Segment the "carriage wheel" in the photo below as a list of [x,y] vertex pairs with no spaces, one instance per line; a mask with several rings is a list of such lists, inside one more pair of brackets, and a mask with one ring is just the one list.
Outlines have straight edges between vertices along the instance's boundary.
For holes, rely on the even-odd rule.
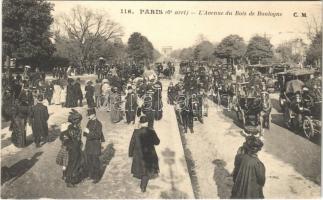
[[291,129],[292,126],[290,120],[289,122],[290,118],[289,111],[288,109],[285,109],[284,113],[284,117],[285,123],[288,129]]
[[221,105],[221,97],[219,93],[218,92],[217,99],[217,104],[220,105]]
[[236,114],[238,121],[242,121],[242,119],[240,117],[240,112],[238,111],[236,111]]
[[281,108],[282,112],[283,111],[285,110],[284,105],[284,99],[281,98],[283,97],[279,96],[279,104]]
[[245,128],[246,120],[244,112],[242,110],[241,115],[241,117],[243,128]]
[[312,120],[309,116],[305,116],[305,118],[303,122],[303,131],[305,136],[309,139],[311,139],[314,135],[314,128]]

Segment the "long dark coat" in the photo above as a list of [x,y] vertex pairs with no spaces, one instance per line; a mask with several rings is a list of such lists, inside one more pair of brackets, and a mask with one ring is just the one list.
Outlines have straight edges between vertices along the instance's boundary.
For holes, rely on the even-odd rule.
[[145,175],[149,176],[153,176],[159,173],[159,169],[158,158],[154,145],[159,145],[160,141],[155,131],[146,127],[142,127],[142,128],[134,130],[130,143],[129,148],[129,157],[133,157],[133,160],[131,168],[131,172],[133,176],[140,179],[141,177]]
[[40,103],[37,103],[36,105],[31,108],[30,115],[30,119],[31,117],[33,135],[38,137],[41,136],[46,137],[48,134],[48,124],[47,122],[49,118],[48,110],[47,107]]
[[138,106],[137,100],[138,98],[136,94],[132,93],[128,93],[126,97],[125,96],[126,101],[125,103],[125,107],[127,122],[134,121],[135,119],[136,114]]
[[91,85],[87,85],[85,88],[86,93],[85,96],[86,99],[88,104],[88,107],[92,107],[96,106],[94,104],[94,94],[95,88]]
[[81,147],[82,143],[81,138],[81,129],[79,128],[73,127],[73,125],[69,125],[68,129],[68,133],[67,135],[68,139],[66,142],[66,144],[68,152],[68,162],[66,170],[66,177],[65,182],[75,184],[80,182],[82,178],[82,167],[84,160],[82,157],[82,152]]
[[263,191],[263,187],[265,183],[265,167],[261,161],[260,161],[256,155],[242,154],[238,154],[235,159],[235,164],[234,162],[235,167],[233,173],[233,178],[234,184],[232,190],[232,194],[231,198],[246,199],[260,199],[264,198]]
[[73,91],[73,85],[69,84],[67,85],[66,94],[66,102],[65,100],[66,106],[67,108],[74,107],[78,106],[76,104],[76,100],[77,100]]
[[76,82],[75,83],[73,86],[73,89],[75,97],[77,100],[82,100],[83,98],[83,94],[82,92],[80,83]]
[[85,149],[85,153],[89,155],[100,155],[101,153],[101,142],[103,142],[105,141],[102,130],[102,125],[100,121],[96,119],[94,120],[89,120],[87,124],[87,128],[89,129],[89,133],[86,135],[87,141],[86,139]]

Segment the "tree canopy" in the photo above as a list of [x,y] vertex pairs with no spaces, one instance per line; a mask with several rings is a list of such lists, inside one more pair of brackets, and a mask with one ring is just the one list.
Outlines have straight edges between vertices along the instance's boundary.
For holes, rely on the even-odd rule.
[[228,63],[234,63],[234,61],[241,58],[245,55],[246,49],[246,45],[244,42],[243,38],[237,35],[230,35],[222,39],[222,40],[218,45],[215,50],[214,54],[218,57],[227,59]]
[[213,55],[214,49],[215,47],[211,42],[207,41],[203,41],[197,45],[194,50],[194,58],[199,61],[206,61],[210,60]]
[[4,0],[2,9],[3,13],[3,49],[4,51],[3,56],[15,57],[17,59],[17,63],[22,65],[27,64],[38,66],[42,66],[53,53],[55,49],[50,39],[52,35],[50,31],[50,27],[53,22],[53,18],[51,14],[53,8],[52,4],[42,0]]
[[[57,22],[59,28],[56,32],[58,36],[56,38],[57,43],[64,43],[62,47],[65,48],[61,51],[68,51],[71,58],[79,65],[84,66],[92,62],[93,59],[100,56],[94,53],[99,51],[96,49],[100,43],[109,42],[120,38],[123,34],[122,28],[119,24],[115,22],[110,19],[107,13],[99,11],[95,11],[85,7],[77,6],[72,8],[70,14],[63,14]],[[75,51],[69,51],[71,49]]]
[[128,57],[137,63],[143,62],[147,64],[147,63],[151,63],[155,58],[154,55],[157,55],[153,46],[151,42],[144,36],[137,32],[133,32],[128,40],[128,45],[127,49]]
[[273,46],[267,38],[256,35],[257,36],[255,36],[251,38],[247,47],[246,55],[251,61],[260,63],[259,62],[263,59],[269,59],[273,57]]
[[307,64],[309,64],[317,66],[321,66],[322,64],[322,31],[316,34],[316,35],[313,39],[307,52],[306,60]]

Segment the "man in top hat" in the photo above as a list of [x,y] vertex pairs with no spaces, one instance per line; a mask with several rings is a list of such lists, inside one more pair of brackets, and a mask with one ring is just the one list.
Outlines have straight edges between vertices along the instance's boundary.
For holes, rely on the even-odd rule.
[[42,95],[38,95],[37,100],[37,104],[31,107],[30,116],[34,141],[36,145],[36,147],[40,147],[41,138],[42,136],[45,140],[46,143],[48,139],[48,126],[47,122],[49,118],[48,110],[46,106],[42,104],[43,100],[43,96]]
[[87,104],[89,108],[95,107],[94,96],[95,89],[92,85],[92,81],[88,81],[87,84],[86,88],[85,86],[85,90],[86,92],[85,97],[87,101]]
[[83,134],[86,138],[85,149],[87,160],[88,167],[87,165],[88,172],[89,177],[93,180],[93,183],[97,183],[99,180],[101,175],[100,166],[100,161],[99,157],[101,154],[101,142],[105,142],[105,139],[102,130],[102,126],[101,122],[97,119],[96,114],[95,108],[91,108],[87,110],[87,115],[89,119],[85,130]]
[[170,82],[169,86],[167,90],[167,94],[168,98],[167,97],[168,102],[170,105],[174,105],[175,98],[176,94],[176,88],[174,87],[173,82]]
[[232,189],[231,198],[242,199],[264,199],[263,191],[263,187],[265,183],[265,167],[263,163],[259,159],[256,153],[262,149],[263,143],[258,137],[252,136],[248,136],[242,148],[242,151],[236,155],[234,165],[233,178],[234,184]]
[[74,84],[73,88],[75,97],[77,101],[76,100],[77,104],[79,100],[79,106],[81,107],[84,105],[82,104],[83,98],[83,94],[81,89],[80,78],[77,78],[77,79]]

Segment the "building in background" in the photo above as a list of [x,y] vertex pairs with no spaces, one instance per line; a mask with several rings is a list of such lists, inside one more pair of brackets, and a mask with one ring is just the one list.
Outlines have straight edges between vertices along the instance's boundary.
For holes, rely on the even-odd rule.
[[162,48],[162,52],[163,56],[168,57],[169,57],[171,52],[172,52],[172,46],[163,46]]

